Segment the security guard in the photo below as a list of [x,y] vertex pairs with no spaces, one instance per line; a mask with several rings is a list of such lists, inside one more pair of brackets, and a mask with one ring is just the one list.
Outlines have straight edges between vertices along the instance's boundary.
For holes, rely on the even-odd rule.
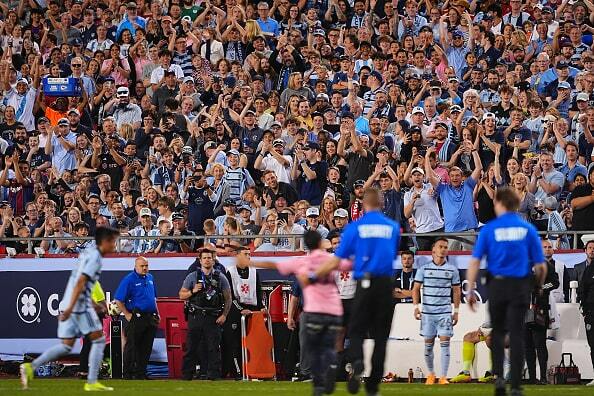
[[[224,379],[228,375],[234,378],[240,379],[242,362],[241,353],[241,335],[240,328],[242,315],[249,316],[252,311],[265,311],[262,301],[262,289],[260,279],[255,268],[248,265],[238,260],[236,265],[230,266],[226,273],[227,279],[230,285],[232,296],[232,301],[231,308],[223,329],[222,344],[223,370],[222,375]],[[250,252],[249,247],[242,246],[237,249],[237,256],[241,256],[250,257]]]
[[136,258],[134,270],[124,277],[120,283],[115,295],[115,300],[118,307],[124,315],[128,323],[125,328],[126,340],[123,359],[123,370],[125,379],[147,379],[146,368],[149,361],[156,332],[160,319],[158,313],[156,301],[156,293],[153,276],[149,272],[149,266],[146,258],[140,256]]
[[215,380],[221,378],[221,357],[220,350],[222,327],[225,322],[231,307],[231,294],[229,282],[222,272],[214,268],[214,257],[211,251],[202,249],[199,254],[201,267],[192,273],[187,275],[179,292],[180,299],[187,301],[188,331],[186,343],[187,349],[184,355],[182,370],[184,380],[192,380],[194,374],[201,340],[206,342],[207,356],[200,359],[208,365],[207,379]]
[[511,365],[511,396],[523,395],[520,386],[521,376],[524,363],[524,325],[526,311],[529,305],[532,288],[531,278],[533,271],[536,288],[542,288],[547,270],[540,239],[534,226],[523,220],[516,212],[519,207],[520,199],[516,192],[508,188],[499,188],[495,196],[494,208],[498,217],[487,224],[481,229],[467,273],[468,286],[468,302],[471,308],[475,309],[476,299],[474,290],[482,258],[486,257],[488,278],[489,312],[493,329],[492,334],[493,372],[496,378],[495,395],[506,395],[505,380],[503,373],[504,347],[505,332],[509,332]]
[[334,256],[308,277],[311,283],[337,269],[341,259],[353,259],[353,273],[357,283],[350,326],[352,367],[353,373],[348,383],[348,391],[355,395],[359,390],[361,376],[364,368],[363,357],[363,341],[369,330],[373,329],[374,343],[371,374],[365,384],[367,394],[377,394],[384,371],[385,350],[391,326],[394,309],[393,288],[393,262],[397,256],[400,237],[400,224],[381,214],[382,199],[379,191],[374,188],[367,188],[363,195],[363,209],[365,214],[358,220],[348,225],[342,234],[340,242]]
[[393,294],[397,303],[412,303],[412,293],[416,271],[413,267],[414,265],[415,256],[413,252],[409,250],[401,252],[401,261],[402,269],[395,272],[394,279],[394,289]]

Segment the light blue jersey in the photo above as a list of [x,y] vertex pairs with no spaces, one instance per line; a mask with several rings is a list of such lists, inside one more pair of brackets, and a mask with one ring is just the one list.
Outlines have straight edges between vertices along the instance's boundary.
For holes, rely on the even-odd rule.
[[72,270],[65,290],[63,298],[59,305],[59,310],[63,311],[67,309],[69,305],[73,291],[81,275],[86,275],[88,279],[73,308],[73,313],[81,313],[93,308],[91,296],[93,286],[100,276],[102,266],[101,261],[102,257],[96,246],[90,246],[79,255],[79,263],[78,267]]
[[422,296],[422,315],[451,315],[452,310],[451,306],[452,302],[452,287],[461,285],[458,268],[446,262],[442,265],[437,265],[432,261],[418,269],[415,276],[415,282],[423,283]]

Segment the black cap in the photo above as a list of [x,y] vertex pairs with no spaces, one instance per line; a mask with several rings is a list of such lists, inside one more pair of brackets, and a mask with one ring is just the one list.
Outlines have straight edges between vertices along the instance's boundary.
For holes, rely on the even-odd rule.
[[304,145],[304,149],[306,149],[319,150],[320,148],[319,144],[315,142],[309,142]]
[[173,222],[175,220],[183,220],[184,218],[184,217],[181,213],[177,212],[175,212],[172,214],[172,218]]
[[114,227],[119,229],[123,228],[127,228],[129,227],[128,223],[124,220],[118,220],[113,223]]
[[264,81],[264,77],[260,75],[256,75],[251,79],[254,81]]
[[562,60],[560,61],[558,61],[556,67],[557,69],[568,68],[569,66],[569,65],[566,61]]
[[358,180],[357,180],[353,183],[353,187],[355,188],[359,187],[363,187],[365,185],[365,181],[360,179]]
[[386,145],[382,145],[380,146],[379,146],[377,151],[378,153],[383,152],[388,152],[390,151],[388,147]]
[[341,117],[342,119],[349,118],[354,120],[355,118],[353,114],[354,113],[349,112],[346,112],[342,113]]
[[223,205],[224,206],[236,206],[236,204],[235,200],[231,199],[232,198],[228,198],[224,200]]
[[410,126],[409,133],[413,134],[411,133],[419,133],[420,135],[421,131],[421,128],[418,126],[412,126],[411,128]]
[[176,75],[175,71],[171,70],[168,70],[164,72],[164,76],[174,75],[174,76]]

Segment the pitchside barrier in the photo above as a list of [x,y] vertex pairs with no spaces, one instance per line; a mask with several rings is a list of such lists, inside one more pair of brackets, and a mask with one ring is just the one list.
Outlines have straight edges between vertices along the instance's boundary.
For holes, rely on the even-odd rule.
[[[4,321],[0,329],[0,360],[21,360],[25,354],[38,354],[56,342],[56,329],[59,303],[70,272],[79,260],[75,256],[49,255],[38,258],[33,255],[26,255],[13,258],[0,258],[0,314]],[[405,377],[409,368],[424,367],[422,340],[419,334],[419,322],[414,319],[411,304],[397,304],[395,311],[386,359],[386,371]],[[557,331],[557,341],[549,341],[549,365],[558,364],[562,352],[571,352],[585,379],[594,378],[594,374],[589,358],[589,350],[585,336],[585,328],[576,304],[559,304],[561,329]],[[177,296],[187,269],[195,259],[195,255],[161,254],[147,256],[159,297]],[[101,282],[109,302],[122,278],[133,269],[135,256],[117,256],[104,258]],[[460,321],[456,327],[451,349],[452,358],[449,375],[455,375],[461,366],[461,339],[466,332],[477,329],[484,320],[484,312],[470,313],[463,304],[461,308]],[[448,260],[460,269],[463,293],[467,292],[466,271],[470,257],[467,252],[452,252]],[[569,251],[554,255],[555,260],[563,262],[572,273],[574,265],[586,259],[583,251]],[[167,351],[163,331],[159,331],[153,346],[151,361],[167,362]],[[489,353],[482,343],[478,348],[476,362],[476,372],[482,374],[488,366]],[[281,261],[291,259],[296,254],[278,253],[253,253],[253,260]],[[275,271],[258,269],[262,281],[286,279]],[[420,267],[430,260],[430,255],[422,253],[416,256],[415,267]],[[477,286],[477,297],[479,301],[487,301],[488,297],[483,284]],[[234,265],[233,257],[219,257],[219,261],[226,266]],[[368,341],[365,346],[367,359],[370,346]],[[398,259],[394,264],[394,268],[401,268]],[[74,353],[78,353],[80,346],[77,342]]]

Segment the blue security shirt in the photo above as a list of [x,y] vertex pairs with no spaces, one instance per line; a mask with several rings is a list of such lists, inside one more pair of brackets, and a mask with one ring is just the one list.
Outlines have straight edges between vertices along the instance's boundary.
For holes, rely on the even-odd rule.
[[461,285],[458,268],[446,262],[439,266],[432,261],[417,270],[415,277],[415,282],[423,284],[422,314],[434,315],[451,314],[452,294],[452,287]]
[[362,279],[366,273],[375,277],[393,275],[393,262],[397,256],[400,234],[400,227],[399,223],[390,219],[378,211],[370,211],[358,220],[352,223],[348,224],[341,236],[340,244],[335,253],[337,257],[353,260],[353,271],[355,279]]
[[517,213],[507,213],[486,224],[481,230],[474,248],[473,257],[480,260],[485,256],[487,263],[487,271],[494,276],[501,276],[515,278],[523,278],[531,275],[533,265],[545,262],[540,239],[534,226],[523,220]]
[[145,276],[139,275],[136,271],[132,271],[122,279],[115,294],[115,299],[125,304],[127,310],[131,312],[135,309],[142,312],[155,313],[157,312],[156,300],[156,291],[152,275],[150,273]]

